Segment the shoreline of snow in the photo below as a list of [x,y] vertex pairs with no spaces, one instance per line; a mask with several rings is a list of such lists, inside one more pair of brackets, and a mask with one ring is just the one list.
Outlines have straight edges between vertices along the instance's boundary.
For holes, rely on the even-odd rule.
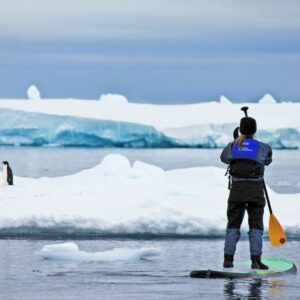
[[[38,235],[47,232],[58,236],[65,233],[76,234],[83,237],[89,234],[97,236],[106,235],[145,235],[150,234],[160,236],[202,236],[211,237],[224,235],[226,224],[226,208],[228,195],[227,180],[224,176],[224,169],[213,167],[198,167],[165,171],[161,168],[138,161],[131,165],[125,156],[110,154],[104,158],[100,165],[69,176],[36,179],[15,177],[15,186],[0,186],[0,236],[22,236]],[[269,193],[274,213],[286,230],[288,237],[300,238],[300,223],[296,208],[299,200],[299,194],[277,194],[269,188]],[[264,223],[267,231],[269,214],[266,207]],[[245,218],[242,229],[247,232],[247,218]]]

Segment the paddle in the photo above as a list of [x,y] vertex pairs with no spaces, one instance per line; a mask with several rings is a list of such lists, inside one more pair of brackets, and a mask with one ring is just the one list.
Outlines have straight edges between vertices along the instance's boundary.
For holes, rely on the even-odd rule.
[[272,246],[279,247],[284,245],[287,241],[286,235],[282,227],[277,219],[273,213],[270,202],[266,186],[265,181],[263,181],[263,186],[266,197],[269,210],[270,214],[269,221],[269,239]]

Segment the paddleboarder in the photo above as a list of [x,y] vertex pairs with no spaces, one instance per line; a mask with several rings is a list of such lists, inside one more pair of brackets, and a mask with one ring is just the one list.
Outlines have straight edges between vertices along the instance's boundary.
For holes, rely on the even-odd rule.
[[263,219],[265,203],[264,190],[264,167],[272,162],[272,150],[270,146],[255,139],[255,134],[257,130],[257,124],[254,118],[248,117],[247,113],[248,107],[242,107],[245,115],[240,121],[239,131],[240,136],[235,129],[235,140],[226,146],[223,150],[221,156],[221,161],[229,165],[228,169],[229,177],[229,187],[230,191],[227,209],[227,217],[228,221],[225,239],[224,256],[223,268],[232,268],[236,249],[236,245],[240,237],[240,229],[246,210],[248,214],[250,251],[252,264],[250,265],[254,269],[268,269],[268,266],[261,262],[262,249],[263,243],[262,239],[264,227],[263,224]]

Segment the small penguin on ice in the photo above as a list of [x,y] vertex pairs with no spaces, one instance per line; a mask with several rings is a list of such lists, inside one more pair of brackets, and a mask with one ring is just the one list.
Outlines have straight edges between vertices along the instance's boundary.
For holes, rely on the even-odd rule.
[[3,170],[2,174],[3,178],[3,185],[13,185],[13,173],[10,167],[8,162],[7,161],[3,161]]

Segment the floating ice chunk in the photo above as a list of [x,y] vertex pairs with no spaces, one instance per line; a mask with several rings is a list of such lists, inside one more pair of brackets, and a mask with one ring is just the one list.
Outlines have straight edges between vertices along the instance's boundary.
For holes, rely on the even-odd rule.
[[101,103],[110,104],[124,104],[128,103],[128,101],[126,97],[122,95],[116,94],[103,94],[105,95],[101,95],[100,99]]
[[66,242],[68,243],[55,244],[49,245],[45,245],[42,249],[41,251],[48,252],[70,252],[79,251],[77,244],[70,242]]
[[113,176],[120,175],[125,175],[129,173],[131,168],[131,166],[129,160],[124,156],[117,154],[109,154],[102,159],[101,165],[104,169],[105,170],[104,174],[107,175]]
[[262,104],[267,104],[276,103],[276,102],[275,98],[270,94],[268,93],[264,95],[258,102]]
[[223,95],[222,94],[219,100],[220,103],[225,104],[232,104],[232,103],[228,98]]
[[156,248],[141,248],[137,249],[125,248],[116,248],[111,250],[99,252],[91,252],[81,251],[75,243],[70,242],[68,243],[57,244],[51,245],[46,245],[39,251],[35,252],[35,254],[43,258],[56,260],[75,261],[83,261],[87,262],[96,261],[131,261],[159,256],[162,252]]
[[35,85],[31,85],[28,89],[27,92],[28,98],[31,100],[41,100],[40,93],[40,92],[36,86]]

